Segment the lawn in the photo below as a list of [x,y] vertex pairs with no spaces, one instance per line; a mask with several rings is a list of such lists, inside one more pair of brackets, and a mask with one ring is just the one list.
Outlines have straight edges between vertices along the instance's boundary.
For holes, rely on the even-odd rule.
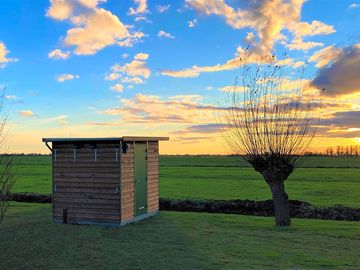
[[[232,156],[200,155],[196,156],[188,155],[189,156],[183,155],[179,156],[173,155],[166,155],[160,157],[160,166],[171,167],[171,166],[180,167],[202,167],[248,167],[250,166],[245,160],[240,157]],[[320,157],[316,156],[314,157],[305,157],[298,162],[297,167],[308,168],[360,168],[360,157]]]
[[273,226],[273,218],[199,213],[163,212],[150,219],[120,228],[110,228],[94,226],[54,225],[51,220],[51,205],[12,203],[7,216],[0,228],[0,260],[5,269],[221,269],[360,269],[360,223],[317,220],[293,219],[293,226],[289,228],[277,228]]
[[[240,158],[224,156],[162,156],[160,160],[160,197],[165,198],[183,199],[187,198],[196,199],[247,199],[260,200],[272,198],[269,190],[259,174],[249,167]],[[318,206],[331,206],[338,204],[354,207],[360,207],[360,162],[360,158],[314,157],[308,157],[303,159],[299,166],[286,182],[287,191],[291,199],[296,199],[306,201]],[[16,170],[18,177],[14,188],[14,192],[32,192],[47,194],[51,194],[51,160],[49,156],[15,157]]]
[[[184,199],[188,198],[195,199],[245,199],[262,200],[271,198],[270,190],[261,176],[251,168],[242,167],[242,168],[231,167],[227,168],[219,167],[160,167],[160,197],[165,198],[169,198]],[[291,199],[303,200],[318,206],[327,206],[336,204],[340,204],[353,207],[360,207],[360,169],[346,168],[348,169],[330,168],[298,168],[290,177],[286,183],[287,192]]]

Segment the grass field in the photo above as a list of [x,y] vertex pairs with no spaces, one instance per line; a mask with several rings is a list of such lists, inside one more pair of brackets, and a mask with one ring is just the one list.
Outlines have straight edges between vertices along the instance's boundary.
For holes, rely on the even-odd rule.
[[[0,226],[0,269],[54,269],[342,269],[360,269],[360,223],[318,220],[293,219],[291,228],[275,228],[273,218],[232,215],[174,212],[162,212],[153,218],[119,228],[110,228],[94,226],[53,225],[51,218],[51,205],[12,203],[4,221]],[[270,193],[265,183],[258,174],[243,161],[237,157],[191,156],[163,156],[160,161],[160,194],[162,198],[223,199],[270,199]],[[287,190],[291,199],[304,200],[319,206],[327,206],[339,204],[360,208],[360,158],[325,158],[311,157],[303,160],[299,167],[287,182]],[[47,194],[51,193],[51,159],[47,156],[27,157],[14,158],[17,178],[14,192],[33,192]]]
[[156,217],[120,228],[109,228],[94,226],[53,225],[51,219],[51,205],[12,203],[7,216],[0,228],[0,260],[2,269],[343,269],[360,269],[360,224],[356,222],[344,222],[317,220],[293,219],[293,226],[289,228],[274,228],[272,218],[232,215],[167,212],[162,212]]
[[[203,156],[161,156],[160,161],[160,166],[171,167],[202,167],[200,166],[209,167],[251,167],[245,160],[240,157],[230,156],[209,156],[205,155]],[[306,157],[301,159],[297,165],[298,167],[303,168],[360,168],[360,157]]]
[[[260,175],[247,165],[241,158],[222,156],[163,156],[160,160],[160,197],[165,198],[184,199],[188,198],[195,199],[247,199],[260,200],[272,198],[270,192]],[[314,157],[308,157],[303,159],[299,166],[286,182],[287,191],[291,199],[296,199],[306,201],[318,206],[331,206],[338,204],[354,207],[360,207],[360,162],[360,158]],[[15,157],[17,176],[17,182],[14,188],[14,192],[34,192],[44,194],[51,194],[51,160],[49,156],[38,156],[32,157]]]

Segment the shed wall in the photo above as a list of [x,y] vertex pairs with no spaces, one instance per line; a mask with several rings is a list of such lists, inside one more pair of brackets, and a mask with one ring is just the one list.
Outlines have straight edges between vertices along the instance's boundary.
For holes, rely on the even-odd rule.
[[147,199],[147,205],[148,213],[154,212],[159,210],[159,194],[158,173],[159,151],[159,144],[158,140],[153,142],[148,142],[147,157],[147,169],[148,167],[147,176],[147,190],[148,194]]
[[[63,209],[67,208],[69,223],[93,222],[120,223],[120,156],[119,143],[107,143],[97,144],[96,162],[95,159],[95,152],[88,143],[85,143],[83,148],[76,150],[76,159],[74,160],[73,143],[53,143],[53,149],[57,150],[53,155],[53,217],[55,221],[62,222],[63,214]],[[116,162],[116,148],[118,148],[118,157]]]
[[[127,153],[121,153],[121,221],[124,222],[130,220],[134,218],[134,206],[135,208],[134,201],[135,200],[134,193],[134,180],[135,182],[134,176],[135,170],[134,165],[135,167],[134,156],[134,144],[131,142],[126,142],[128,146]],[[122,145],[125,142],[121,142]]]

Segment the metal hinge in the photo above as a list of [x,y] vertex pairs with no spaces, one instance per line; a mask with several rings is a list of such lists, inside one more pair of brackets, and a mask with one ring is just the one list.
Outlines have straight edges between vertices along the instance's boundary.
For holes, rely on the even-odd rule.
[[53,149],[53,160],[56,161],[57,157],[57,152],[58,150],[57,149]]

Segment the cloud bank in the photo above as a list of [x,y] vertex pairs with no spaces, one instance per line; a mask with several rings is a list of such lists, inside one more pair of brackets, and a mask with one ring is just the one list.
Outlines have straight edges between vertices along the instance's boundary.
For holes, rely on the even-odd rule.
[[360,93],[360,44],[356,44],[351,46],[341,49],[331,64],[327,65],[320,69],[316,77],[312,80],[311,85],[319,89],[325,89],[324,94],[328,96],[336,96]]
[[61,21],[66,21],[74,26],[67,31],[63,41],[64,46],[74,47],[74,54],[79,55],[91,55],[108,46],[115,45],[129,47],[141,39],[145,35],[141,32],[130,33],[127,27],[122,23],[118,17],[107,10],[97,6],[101,3],[107,0],[51,0],[51,4],[46,14],[50,18]]

